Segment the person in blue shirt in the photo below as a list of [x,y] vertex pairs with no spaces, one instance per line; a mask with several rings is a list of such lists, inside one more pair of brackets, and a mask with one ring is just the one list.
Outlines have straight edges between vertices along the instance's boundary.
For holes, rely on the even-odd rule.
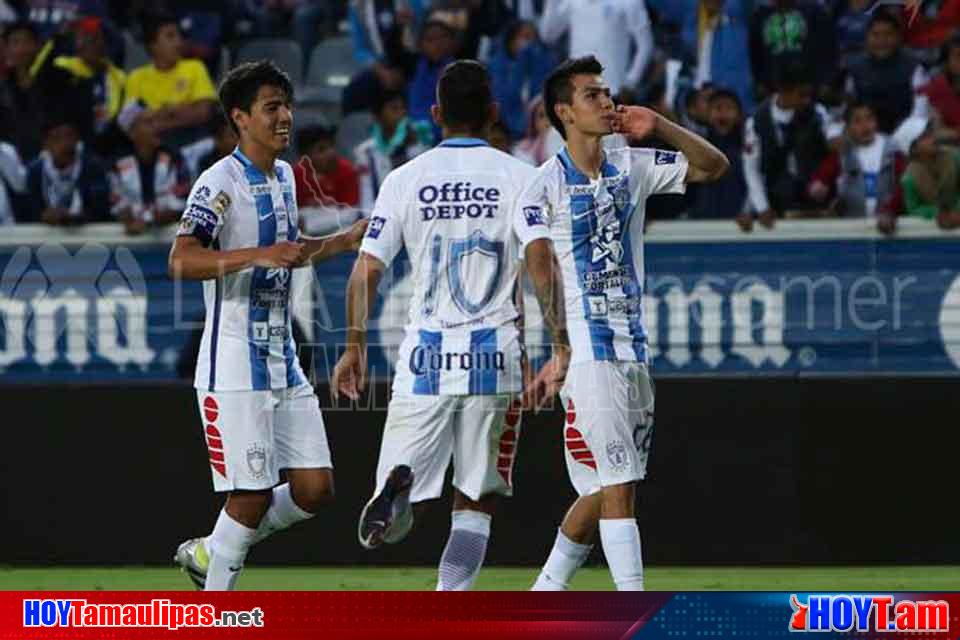
[[533,23],[518,20],[509,26],[497,46],[489,62],[489,70],[492,78],[494,94],[500,108],[501,116],[512,138],[517,139],[523,137],[527,126],[528,103],[540,92],[544,79],[556,63],[549,50],[539,40]]

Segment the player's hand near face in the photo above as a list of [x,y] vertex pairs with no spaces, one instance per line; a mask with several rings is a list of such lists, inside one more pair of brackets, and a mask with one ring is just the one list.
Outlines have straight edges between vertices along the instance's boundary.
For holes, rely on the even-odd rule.
[[555,345],[551,359],[543,366],[532,382],[528,385],[523,394],[523,405],[525,409],[539,410],[561,390],[569,367],[571,352],[569,347]]
[[255,261],[255,265],[259,267],[270,268],[292,268],[300,264],[303,260],[304,244],[300,242],[283,241],[262,249],[259,256]]
[[649,108],[619,105],[616,109],[612,126],[613,132],[625,135],[630,139],[638,141],[645,139],[653,134],[659,114]]
[[360,395],[365,390],[367,371],[366,360],[359,346],[352,345],[347,348],[335,367],[331,381],[331,392],[335,400],[338,393],[343,395],[352,400],[358,400]]

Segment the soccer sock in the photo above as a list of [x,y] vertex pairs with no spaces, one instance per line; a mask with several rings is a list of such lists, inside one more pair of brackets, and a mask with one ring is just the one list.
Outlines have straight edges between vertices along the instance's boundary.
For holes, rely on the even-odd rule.
[[287,528],[297,523],[311,518],[315,515],[304,510],[297,505],[293,499],[289,483],[285,483],[273,489],[271,503],[258,528],[252,544],[256,544],[276,532]]
[[641,545],[638,527],[635,518],[623,518],[621,519],[600,519],[599,524],[602,547],[605,555],[613,578],[618,590],[625,591],[640,591],[644,590]]
[[536,581],[531,590],[536,591],[559,591],[568,589],[569,583],[577,569],[584,563],[592,549],[592,545],[579,544],[571,540],[563,533],[562,529],[558,529],[556,540],[548,558]]
[[452,511],[451,524],[451,532],[440,561],[437,591],[466,591],[472,587],[484,560],[491,527],[491,516],[481,512],[469,510]]
[[212,533],[206,540],[206,544],[209,556],[205,590],[210,591],[228,591],[233,590],[249,548],[254,541],[257,531],[242,525],[231,518],[224,509],[220,513]]

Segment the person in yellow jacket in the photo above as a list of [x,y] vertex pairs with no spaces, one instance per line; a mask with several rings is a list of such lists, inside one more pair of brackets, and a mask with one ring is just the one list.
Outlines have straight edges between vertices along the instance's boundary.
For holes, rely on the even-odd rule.
[[202,60],[182,58],[183,39],[176,19],[170,14],[158,14],[148,19],[144,26],[145,42],[153,62],[131,71],[126,83],[125,103],[139,101],[151,111],[160,132],[205,125],[211,118],[216,101],[216,92],[208,72]]

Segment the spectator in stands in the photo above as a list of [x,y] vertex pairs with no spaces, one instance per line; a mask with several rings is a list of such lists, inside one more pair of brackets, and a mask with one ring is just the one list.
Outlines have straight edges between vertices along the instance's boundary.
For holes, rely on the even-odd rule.
[[480,55],[480,42],[484,36],[494,38],[503,33],[515,16],[503,0],[431,0],[430,4],[431,10],[428,15],[428,20],[437,20],[445,22],[459,34],[459,46],[455,54],[456,58],[478,59]]
[[924,2],[920,4],[919,11],[915,14],[909,13],[906,17],[905,43],[909,47],[920,49],[930,49],[935,50],[943,45],[948,38],[960,29],[960,0],[938,0],[934,2]]
[[6,137],[17,149],[21,158],[28,162],[37,156],[42,148],[44,115],[48,101],[43,84],[38,76],[38,55],[40,51],[40,41],[35,27],[29,22],[21,21],[9,25],[4,33],[4,52],[8,74],[3,84],[1,100],[6,117],[3,125],[7,126]]
[[955,148],[943,147],[939,144],[930,122],[922,118],[909,118],[896,132],[901,141],[901,147],[909,149],[910,161],[901,181],[903,187],[906,214],[927,219],[935,219],[942,229],[955,229],[960,227],[960,152]]
[[707,83],[698,88],[692,88],[683,95],[683,107],[680,112],[679,116],[683,126],[701,135],[706,135],[709,123],[709,100],[716,87],[711,83]]
[[433,140],[433,133],[430,127],[411,121],[407,115],[406,98],[402,92],[386,92],[378,96],[373,113],[375,119],[371,137],[357,146],[354,152],[354,162],[359,175],[360,187],[360,208],[365,211],[371,211],[382,184],[388,173],[414,157],[429,149]]
[[25,208],[23,222],[41,222],[52,225],[73,225],[88,222],[109,220],[109,188],[106,174],[100,161],[85,150],[81,141],[78,128],[66,114],[56,112],[47,117],[44,133],[44,150],[29,166],[27,176],[28,199]]
[[457,45],[457,33],[448,25],[441,21],[428,20],[424,25],[420,35],[419,44],[420,53],[417,60],[415,72],[408,88],[408,106],[410,117],[416,122],[430,123],[434,130],[435,138],[439,138],[440,133],[439,128],[433,121],[431,114],[431,107],[436,101],[436,89],[440,74],[445,66],[453,61]]
[[57,56],[54,60],[54,65],[68,73],[72,82],[76,84],[78,97],[83,103],[75,105],[86,113],[81,117],[90,124],[87,138],[104,134],[110,124],[117,116],[123,103],[123,98],[126,74],[114,65],[107,54],[101,19],[92,17],[77,20],[72,26],[76,56]]
[[685,58],[695,61],[693,86],[698,88],[710,83],[727,88],[735,92],[746,113],[753,113],[753,80],[750,68],[749,23],[749,11],[744,0],[684,0],[688,8],[682,28],[682,39],[685,49]]
[[942,72],[921,88],[919,92],[928,100],[936,126],[937,137],[944,142],[955,143],[960,142],[960,34],[950,39],[944,46],[942,56]]
[[906,159],[892,138],[879,132],[876,112],[870,103],[851,104],[846,113],[845,143],[842,150],[832,152],[821,164],[810,181],[808,193],[813,200],[823,205],[833,200],[825,209],[831,214],[846,217],[875,217],[879,230],[889,234],[895,230],[896,219],[903,202],[900,179],[906,167]]
[[550,157],[549,138],[552,127],[546,114],[544,102],[542,96],[538,96],[531,101],[527,113],[527,125],[526,136],[516,144],[513,150],[514,156],[536,167],[540,166]]
[[836,6],[833,17],[836,37],[836,50],[839,56],[837,61],[841,67],[845,67],[850,57],[859,53],[863,50],[869,23],[876,0],[841,0]]
[[294,168],[298,207],[321,207],[335,205],[357,206],[359,202],[359,183],[357,170],[349,160],[339,155],[336,149],[336,127],[321,124],[308,126],[299,130],[297,136],[297,144],[299,159]]
[[[549,0],[545,5],[540,27],[541,38],[548,44],[555,44],[568,30],[570,39],[568,57],[572,58],[594,54],[604,67],[604,77],[613,94],[617,94],[622,87],[634,87],[638,85],[652,56],[654,43],[650,20],[644,2],[632,0]],[[635,51],[631,60],[629,51]]]
[[845,90],[856,101],[869,102],[876,105],[880,131],[891,134],[903,120],[909,116],[915,107],[914,92],[928,82],[927,75],[915,57],[902,48],[902,27],[898,19],[883,11],[875,11],[869,23],[866,41],[866,51],[851,58],[848,69],[849,73]]
[[0,226],[16,223],[16,205],[17,201],[15,195],[23,192],[26,185],[26,170],[14,146],[6,142],[0,142]]
[[691,192],[689,215],[690,219],[729,219],[732,215],[745,232],[752,228],[753,216],[746,212],[747,187],[743,169],[743,111],[738,94],[725,88],[717,88],[710,96],[708,104],[708,140],[724,153],[730,162],[730,168],[722,178],[714,182],[692,185],[687,189]]
[[827,141],[830,136],[827,111],[813,101],[814,83],[801,66],[790,66],[781,69],[777,92],[760,105],[746,124],[743,159],[750,203],[753,212],[764,226],[773,227],[776,217],[803,215],[818,207],[809,197],[806,188],[808,181],[828,153]]
[[408,78],[412,75],[416,61],[416,45],[415,34],[424,17],[428,3],[424,0],[406,0],[402,3],[391,0],[352,0],[349,10],[349,19],[355,59],[366,68],[351,80],[343,92],[342,108],[344,115],[357,111],[369,110],[377,93],[386,90],[399,90],[405,87]]
[[500,112],[512,138],[521,138],[527,129],[527,111],[524,96],[536,96],[540,91],[546,76],[552,69],[555,62],[552,55],[540,41],[533,23],[518,21],[511,24],[497,44],[489,64],[494,94],[500,108]]
[[61,30],[76,19],[82,17],[96,17],[107,20],[110,16],[107,4],[104,0],[26,0],[23,13],[34,26],[41,41],[45,41]]
[[801,61],[810,69],[813,82],[818,86],[828,81],[831,71],[835,65],[834,49],[835,41],[833,26],[824,10],[815,4],[793,0],[774,0],[767,5],[757,7],[752,21],[750,37],[751,60],[754,78],[761,94],[768,94],[776,86],[776,79],[782,67],[794,65]]
[[118,120],[119,127],[128,134],[134,153],[122,156],[115,161],[109,173],[111,192],[111,213],[118,219],[122,221],[128,234],[135,235],[140,234],[150,227],[170,224],[180,219],[190,186],[190,178],[182,156],[174,149],[167,148],[162,145],[155,122],[157,116],[136,103],[132,103],[125,107]]
[[182,58],[181,51],[183,41],[177,21],[171,14],[153,14],[144,23],[144,39],[153,62],[131,71],[127,81],[125,103],[139,101],[154,113],[157,131],[166,137],[173,135],[188,136],[184,130],[207,126],[216,103],[216,92],[206,67],[200,60]]

